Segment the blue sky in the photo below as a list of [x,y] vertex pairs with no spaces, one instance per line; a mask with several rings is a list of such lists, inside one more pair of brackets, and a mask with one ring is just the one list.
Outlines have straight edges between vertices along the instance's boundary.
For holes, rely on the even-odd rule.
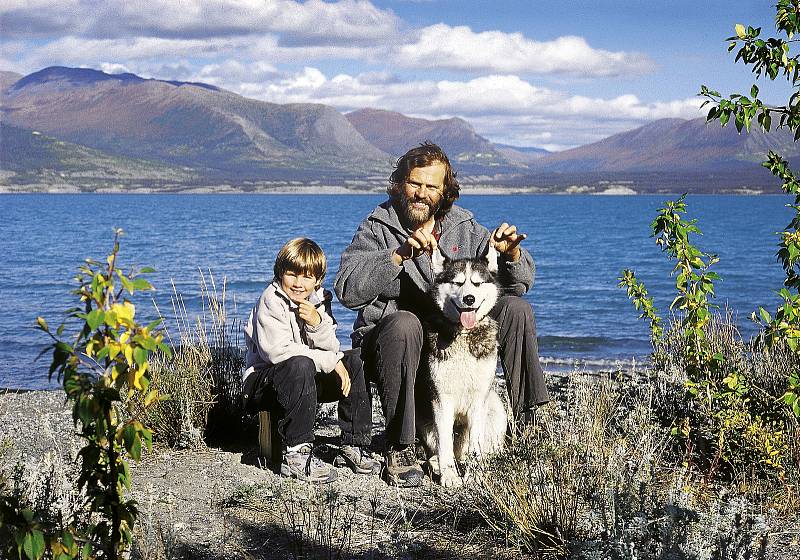
[[[85,0],[6,0],[0,8],[0,68],[26,74],[51,65],[92,67],[111,72],[129,71],[147,77],[207,82],[250,97],[276,103],[311,102],[330,104],[344,112],[363,107],[375,107],[427,118],[463,117],[491,141],[558,150],[591,142],[659,118],[693,118],[701,115],[696,93],[703,82],[724,92],[748,91],[752,78],[744,66],[734,64],[724,42],[738,22],[773,30],[774,9],[768,1],[574,1],[336,0],[210,0],[91,1]],[[763,85],[767,100],[785,100],[786,89]]]

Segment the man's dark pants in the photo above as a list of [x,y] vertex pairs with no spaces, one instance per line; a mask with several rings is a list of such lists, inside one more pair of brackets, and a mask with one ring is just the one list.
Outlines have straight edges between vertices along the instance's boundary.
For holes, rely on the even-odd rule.
[[[365,337],[361,346],[366,376],[377,383],[386,422],[386,436],[388,444],[403,445],[413,443],[415,439],[414,387],[423,343],[423,331],[420,321],[412,312],[399,311],[382,318]],[[512,411],[518,421],[522,420],[523,413],[550,400],[539,359],[535,320],[532,308],[525,300],[518,296],[506,295],[501,297],[489,315],[498,322],[499,353],[505,375]]]
[[278,431],[285,446],[315,441],[313,431],[318,402],[333,402],[338,400],[338,413],[342,445],[368,446],[371,442],[372,417],[371,412],[371,395],[365,381],[363,368],[358,349],[346,351],[342,360],[350,376],[351,388],[348,397],[342,396],[340,377],[335,373],[317,373],[313,360],[304,356],[296,356],[278,364],[255,370],[246,378],[244,389],[246,411],[253,414],[261,410],[273,410],[279,414]]

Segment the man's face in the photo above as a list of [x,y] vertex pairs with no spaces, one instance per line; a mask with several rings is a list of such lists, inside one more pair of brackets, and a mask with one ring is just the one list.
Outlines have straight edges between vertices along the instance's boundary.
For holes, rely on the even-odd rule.
[[400,203],[403,216],[408,224],[415,230],[430,220],[438,209],[443,195],[446,167],[444,163],[434,162],[429,166],[412,168],[406,181],[401,187]]
[[319,280],[311,274],[291,270],[284,273],[281,278],[281,286],[284,291],[293,302],[298,303],[309,298],[316,288]]

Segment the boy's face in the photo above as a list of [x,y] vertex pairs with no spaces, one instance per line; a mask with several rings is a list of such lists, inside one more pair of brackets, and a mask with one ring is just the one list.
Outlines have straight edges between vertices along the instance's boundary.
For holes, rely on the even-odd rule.
[[298,303],[302,301],[307,300],[317,287],[318,279],[314,276],[310,274],[297,271],[286,271],[281,278],[281,286],[283,290],[293,302]]

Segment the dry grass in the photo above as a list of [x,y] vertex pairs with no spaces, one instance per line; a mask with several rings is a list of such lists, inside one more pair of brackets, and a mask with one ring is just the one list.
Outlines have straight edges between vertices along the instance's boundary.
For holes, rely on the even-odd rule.
[[[800,534],[796,518],[800,505],[797,494],[800,465],[797,419],[785,413],[778,416],[788,444],[786,467],[781,477],[766,476],[758,464],[733,472],[729,478],[712,478],[686,459],[684,443],[669,434],[677,419],[698,413],[685,388],[680,333],[672,332],[656,357],[657,369],[596,377],[582,372],[573,372],[557,400],[537,411],[533,424],[525,427],[504,451],[477,465],[469,499],[496,536],[537,557],[572,558],[701,558],[705,559],[784,558],[788,549],[798,555]],[[744,343],[730,322],[716,319],[707,333],[713,347],[726,355],[726,374],[736,371],[749,376],[752,398],[748,405],[776,408],[776,399],[785,389],[786,374],[797,362],[785,347],[767,350],[757,344]]]
[[619,524],[619,501],[625,499],[642,486],[651,482],[665,442],[666,431],[652,423],[646,403],[629,400],[619,390],[620,384],[607,376],[597,378],[577,373],[570,376],[563,403],[555,402],[537,411],[534,424],[524,428],[506,450],[480,463],[474,473],[474,499],[480,513],[490,526],[524,551],[566,557],[571,543],[594,532],[614,532]]
[[173,357],[156,354],[151,363],[151,385],[168,398],[151,407],[144,414],[140,397],[136,396],[127,403],[132,415],[143,415],[143,422],[154,430],[154,439],[173,447],[194,448],[205,445],[205,438],[210,435],[238,430],[241,425],[241,372],[243,364],[243,353],[239,347],[240,331],[238,320],[229,316],[226,301],[226,282],[224,278],[219,291],[211,272],[207,277],[201,271],[201,288],[202,313],[191,319],[181,295],[173,285],[172,304],[177,333],[168,332]]

